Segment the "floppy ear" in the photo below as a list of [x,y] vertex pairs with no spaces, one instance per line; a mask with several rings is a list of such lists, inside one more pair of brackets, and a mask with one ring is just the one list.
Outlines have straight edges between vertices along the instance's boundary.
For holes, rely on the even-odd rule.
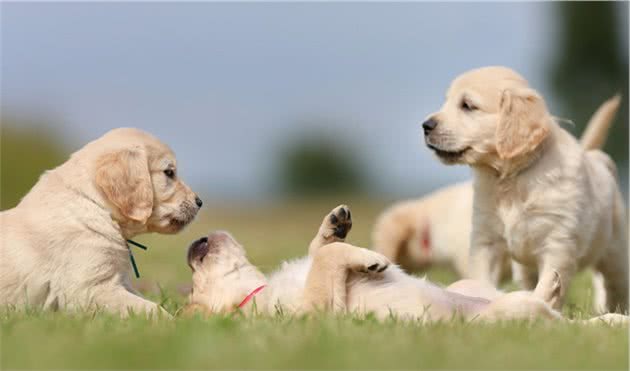
[[495,134],[495,141],[498,154],[501,159],[510,159],[520,155],[528,153],[536,149],[541,142],[548,136],[550,128],[549,123],[550,118],[542,98],[537,92],[526,87],[525,89],[509,90],[504,91],[501,100],[501,111],[498,125]]
[[130,149],[106,154],[98,160],[96,172],[95,183],[113,205],[117,207],[122,215],[134,221],[145,223],[151,215],[153,207],[153,193],[146,152],[140,149]]

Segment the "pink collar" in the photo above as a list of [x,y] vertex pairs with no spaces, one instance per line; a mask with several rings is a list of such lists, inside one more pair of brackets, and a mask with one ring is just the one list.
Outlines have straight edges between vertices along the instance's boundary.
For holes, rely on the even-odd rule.
[[239,309],[245,306],[252,298],[266,287],[266,285],[261,285],[255,289],[243,299],[241,303],[238,306]]

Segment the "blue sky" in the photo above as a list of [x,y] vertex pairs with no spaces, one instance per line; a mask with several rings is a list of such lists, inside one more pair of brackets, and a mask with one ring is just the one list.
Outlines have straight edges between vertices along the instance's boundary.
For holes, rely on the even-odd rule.
[[185,3],[89,3],[37,4],[3,3],[2,8],[2,113],[20,116],[48,117],[72,149],[116,126],[135,126],[153,133],[171,145],[179,157],[181,174],[204,193],[213,197],[263,197],[268,194],[279,146],[306,132],[329,132],[362,158],[379,192],[394,195],[413,195],[469,176],[468,168],[442,166],[424,146],[419,125],[425,116],[439,107],[450,80],[463,71],[484,65],[503,64],[519,70],[555,107],[545,73],[554,38],[552,3]]

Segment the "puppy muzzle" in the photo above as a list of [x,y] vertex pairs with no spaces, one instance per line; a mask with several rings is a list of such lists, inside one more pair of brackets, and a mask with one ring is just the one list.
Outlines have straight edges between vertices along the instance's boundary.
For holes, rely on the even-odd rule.
[[208,254],[209,250],[208,237],[202,237],[191,244],[188,250],[187,260],[189,265],[192,268],[191,262],[195,260],[202,261],[204,257]]

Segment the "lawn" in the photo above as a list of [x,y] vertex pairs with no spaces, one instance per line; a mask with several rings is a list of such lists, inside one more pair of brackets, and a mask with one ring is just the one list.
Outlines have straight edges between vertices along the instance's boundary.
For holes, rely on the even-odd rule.
[[[278,368],[293,369],[356,368],[381,369],[439,369],[628,369],[628,329],[605,326],[582,326],[566,323],[504,323],[491,326],[457,321],[426,326],[392,320],[380,324],[372,318],[317,316],[306,318],[274,317],[245,318],[238,316],[160,320],[148,320],[138,316],[123,320],[108,315],[91,313],[75,314],[2,311],[1,316],[0,366],[4,369],[155,369],[206,369]],[[190,273],[185,261],[187,243],[211,230],[224,229],[231,231],[245,246],[253,263],[269,271],[284,259],[303,255],[324,214],[343,199],[307,202],[294,202],[251,209],[237,205],[208,205],[195,223],[177,236],[142,236],[136,240],[149,246],[149,251],[134,250],[142,278],[134,282],[141,291],[174,313],[185,301],[184,293],[190,282]],[[384,204],[355,200],[347,202],[353,210],[354,226],[348,241],[368,247],[370,230],[375,217]],[[590,316],[592,291],[588,274],[584,272],[573,284],[565,311],[568,316],[584,318]],[[426,273],[432,279],[445,284],[456,278],[449,269],[437,268]]]

